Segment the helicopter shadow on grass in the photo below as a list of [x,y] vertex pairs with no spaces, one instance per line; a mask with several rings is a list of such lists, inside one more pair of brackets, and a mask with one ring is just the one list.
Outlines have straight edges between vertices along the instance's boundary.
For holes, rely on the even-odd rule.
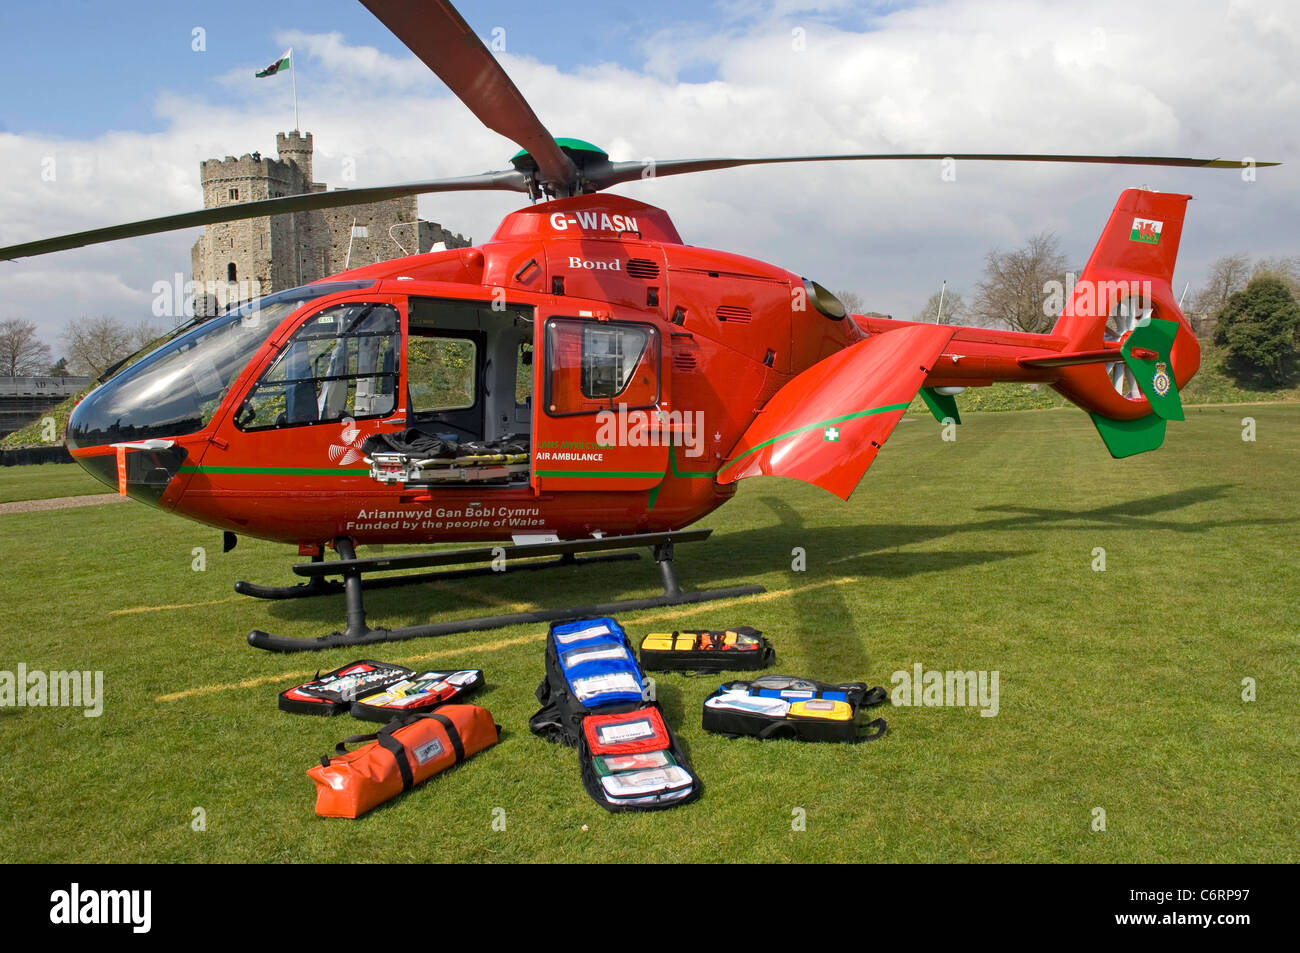
[[[727,547],[741,556],[732,564],[738,574],[771,572],[774,565],[788,570],[792,617],[800,621],[792,632],[781,633],[779,641],[787,645],[794,642],[803,658],[827,655],[825,636],[834,635],[824,671],[788,672],[778,663],[785,673],[834,680],[841,678],[864,678],[874,671],[869,653],[870,621],[846,599],[847,586],[817,584],[846,576],[902,579],[929,573],[942,573],[984,563],[1030,555],[1032,551],[1020,549],[947,552],[892,552],[905,543],[899,533],[916,543],[930,537],[915,532],[923,527],[863,525],[808,526],[802,513],[783,498],[761,497],[760,501],[777,517],[778,525],[727,535]],[[795,573],[791,567],[796,546],[806,551],[809,570]],[[808,626],[816,626],[817,632],[806,631]],[[883,539],[873,538],[882,530]]]
[[[769,537],[775,533],[803,534],[802,539],[836,553],[827,563],[857,574],[896,577],[1024,554],[1005,549],[994,552],[945,551],[916,553],[895,552],[901,548],[973,533],[1051,529],[1095,530],[1099,525],[1133,530],[1167,530],[1182,533],[1203,533],[1226,527],[1284,525],[1296,522],[1295,518],[1260,518],[1180,520],[1159,517],[1193,505],[1222,501],[1234,484],[1219,484],[1187,489],[1088,508],[1054,508],[1009,504],[980,507],[975,512],[1007,514],[969,522],[900,524],[870,523],[849,526],[807,527],[796,509],[781,499],[761,498],[778,516],[780,525],[726,535],[725,540],[740,551],[752,553],[761,545],[757,537]],[[790,545],[807,545],[794,535],[788,535]]]
[[[528,572],[487,573],[477,577],[365,591],[365,605],[370,626],[406,625],[429,621],[510,613],[536,608],[590,605],[645,596],[658,591],[658,571],[646,552],[637,560],[577,566],[559,566]],[[676,565],[684,591],[744,584],[790,566],[790,547],[814,543],[819,550],[840,553],[856,551],[872,527],[848,526],[805,528],[798,512],[783,501],[767,501],[780,520],[779,525],[727,534],[702,545],[681,546],[677,551]],[[891,554],[872,566],[856,566],[838,571],[837,575],[905,576],[942,571],[1026,554],[1018,550],[971,552]],[[309,622],[321,634],[341,628],[346,610],[342,594],[304,599],[265,602],[271,625]],[[834,625],[847,624],[849,611],[840,598],[820,589],[815,597],[820,605],[830,598]],[[803,574],[789,573],[793,599],[801,600],[800,585],[811,580]],[[680,608],[684,614],[692,611],[689,605]]]
[[[1092,532],[1099,527],[1198,534],[1231,527],[1254,526],[1283,526],[1295,523],[1296,518],[1212,518],[1183,520],[1161,517],[1194,505],[1224,501],[1234,484],[1214,484],[1086,508],[1055,508],[1008,504],[979,507],[975,513],[1005,514],[966,522],[911,524],[866,523],[852,526],[806,527],[796,510],[780,499],[763,498],[764,503],[778,515],[780,525],[726,535],[726,544],[749,556],[735,563],[737,570],[770,571],[772,562],[760,567],[750,565],[763,545],[779,554],[794,545],[814,546],[834,554],[824,564],[830,572],[888,578],[900,578],[1029,554],[1023,550],[972,551],[966,550],[909,551],[905,548],[975,533],[1078,530]],[[772,534],[784,534],[784,548],[772,545]]]
[[[861,553],[865,541],[878,527],[855,525],[807,528],[802,513],[781,498],[761,498],[777,519],[777,524],[728,534],[701,546],[683,546],[677,550],[677,565],[684,590],[693,590],[740,584],[767,575],[769,589],[789,589],[796,619],[815,620],[818,633],[844,633],[833,641],[834,653],[825,671],[802,673],[830,678],[865,677],[871,670],[866,640],[859,637],[864,622],[846,600],[842,585],[818,586],[819,581],[845,576],[904,578],[923,573],[940,573],[986,562],[1030,555],[1023,550],[905,553],[881,553],[866,564],[858,557],[853,564],[811,573],[790,572],[791,548],[798,545],[819,553]],[[371,626],[392,626],[520,611],[524,609],[590,605],[645,595],[656,588],[659,577],[653,562],[644,555],[637,561],[557,567],[519,574],[489,574],[471,579],[366,591],[367,620]],[[342,628],[345,609],[342,595],[328,597],[266,603],[271,632],[285,625],[308,625],[317,636]],[[808,644],[814,632],[781,632],[778,640],[808,658],[813,647]],[[708,603],[678,606],[682,628],[689,628],[692,615],[710,611]],[[899,547],[898,527],[886,527],[888,540],[869,549]],[[758,622],[748,614],[727,624],[753,624],[762,629],[761,608],[757,608]],[[783,581],[771,583],[772,570],[786,570]],[[743,602],[736,611],[746,612]]]
[[[690,590],[737,584],[790,567],[793,546],[834,556],[813,564],[814,574],[789,573],[791,594],[801,618],[817,617],[822,625],[854,631],[858,625],[837,586],[810,588],[818,579],[850,576],[901,579],[1030,555],[1030,549],[908,551],[904,549],[972,533],[1033,530],[1041,528],[1095,530],[1098,525],[1136,529],[1202,533],[1227,526],[1293,523],[1293,519],[1209,519],[1186,521],[1160,518],[1189,506],[1222,500],[1232,485],[1220,483],[1082,509],[1002,505],[983,507],[976,512],[1006,514],[958,523],[870,523],[809,526],[803,513],[780,497],[758,498],[777,517],[774,524],[726,533],[701,546],[680,547],[677,562],[683,587]],[[644,595],[657,585],[654,563],[643,555],[641,560],[551,568],[519,575],[504,573],[429,585],[367,591],[366,604],[370,625],[388,625],[517,611],[528,606],[551,608],[598,603]],[[310,623],[320,634],[340,628],[344,617],[343,596],[266,603],[271,622]],[[868,671],[865,658],[852,660],[860,671]]]
[[[907,548],[974,533],[1051,530],[1095,531],[1099,526],[1148,531],[1168,530],[1181,533],[1204,533],[1228,527],[1283,525],[1296,522],[1288,518],[1218,518],[1183,520],[1162,517],[1195,505],[1224,501],[1234,484],[1213,484],[1080,509],[1003,505],[981,507],[975,512],[1007,514],[952,524],[905,524],[865,523],[854,525],[808,526],[801,511],[777,496],[758,498],[777,518],[777,524],[731,533],[719,540],[732,556],[725,562],[730,579],[770,573],[774,566],[789,566],[793,546],[806,548],[813,571],[806,578],[790,572],[796,619],[816,619],[819,628],[852,634],[863,630],[861,615],[846,602],[844,587],[803,585],[843,576],[900,579],[943,573],[985,563],[1033,555],[1037,550],[1010,547],[997,550],[911,550]],[[836,642],[837,661],[853,672],[872,672],[865,639],[847,638]]]
[[979,512],[1010,514],[1002,519],[990,519],[985,528],[996,529],[1002,526],[1036,526],[1049,523],[1080,522],[1082,528],[1092,528],[1099,524],[1120,528],[1147,530],[1165,530],[1182,533],[1202,533],[1217,529],[1241,526],[1280,526],[1295,523],[1295,518],[1278,517],[1274,518],[1178,520],[1155,518],[1163,514],[1195,504],[1221,501],[1237,484],[1216,484],[1131,500],[1080,511],[1015,505],[1003,505],[980,507]]

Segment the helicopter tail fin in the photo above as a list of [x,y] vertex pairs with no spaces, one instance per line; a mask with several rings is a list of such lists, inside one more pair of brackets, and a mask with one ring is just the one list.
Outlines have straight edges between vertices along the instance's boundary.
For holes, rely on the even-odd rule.
[[887,332],[876,334],[822,360],[791,379],[766,403],[718,471],[717,480],[725,485],[750,476],[768,475],[787,476],[818,485],[847,500],[927,377],[955,331],[952,326],[911,324]]
[[1184,419],[1179,393],[1200,366],[1200,349],[1193,330],[1181,310],[1170,287],[1189,195],[1130,189],[1122,193],[1052,333],[1068,340],[1067,351],[1080,354],[1108,350],[1120,360],[1063,366],[1054,388],[1089,414],[1112,456],[1123,457],[1157,448],[1163,441],[1167,421]]

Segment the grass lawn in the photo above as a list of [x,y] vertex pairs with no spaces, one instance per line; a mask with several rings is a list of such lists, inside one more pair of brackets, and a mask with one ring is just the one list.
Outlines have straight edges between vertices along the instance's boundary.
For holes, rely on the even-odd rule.
[[113,490],[87,473],[82,467],[74,463],[51,463],[29,466],[13,466],[0,468],[0,503],[30,500],[41,500],[62,497],[114,492]]
[[[1193,409],[1157,453],[1111,461],[1085,414],[1072,410],[970,414],[950,444],[932,421],[912,418],[900,426],[849,504],[797,482],[771,478],[744,481],[737,499],[705,521],[717,531],[708,544],[680,549],[679,572],[688,587],[760,581],[770,593],[729,603],[631,613],[620,618],[636,642],[648,631],[745,623],[762,628],[778,649],[776,672],[887,685],[896,670],[998,670],[1001,708],[995,718],[959,707],[892,707],[885,738],[860,747],[725,739],[700,730],[700,704],[719,679],[660,675],[657,694],[706,787],[700,802],[644,815],[607,815],[583,793],[575,753],[528,734],[546,627],[537,625],[311,655],[275,656],[246,646],[248,629],[314,637],[341,624],[342,597],[271,604],[233,595],[232,581],[290,582],[290,549],[246,540],[223,556],[218,532],[136,504],[0,516],[0,565],[8,597],[0,608],[0,669],[103,669],[106,697],[102,718],[64,708],[0,708],[0,860],[9,861],[729,861],[1295,862],[1300,859],[1300,681],[1297,613],[1300,405],[1275,404]],[[317,819],[307,767],[364,723],[278,713],[275,696],[284,686],[362,655],[415,665],[483,667],[490,687],[478,698],[505,728],[501,744],[358,821]],[[656,572],[644,561],[513,578],[508,576],[368,594],[372,624],[409,624],[448,614],[480,615],[523,600],[554,607],[653,592]],[[30,491],[30,468],[0,470],[0,500]],[[807,571],[791,572],[791,548],[807,550]],[[1242,442],[1242,416],[1256,419],[1257,441]],[[194,547],[206,548],[206,571],[193,571]],[[1254,679],[1256,701],[1242,701],[1243,679]],[[1106,571],[1092,571],[1096,548],[1105,549]],[[195,808],[203,808],[206,831],[191,829]],[[806,812],[806,830],[791,829],[797,807]],[[493,830],[494,808],[505,809],[505,830]],[[1092,830],[1097,807],[1105,810],[1105,830]]]

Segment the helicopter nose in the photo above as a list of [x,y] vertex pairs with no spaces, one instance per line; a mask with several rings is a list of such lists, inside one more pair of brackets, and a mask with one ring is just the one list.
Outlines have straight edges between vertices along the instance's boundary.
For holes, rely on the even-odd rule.
[[97,480],[135,499],[154,505],[160,505],[163,496],[188,456],[188,451],[173,440],[149,439],[138,441],[112,441],[112,436],[132,429],[129,422],[120,420],[107,432],[95,433],[96,407],[83,399],[73,410],[68,421],[66,444],[75,461]]

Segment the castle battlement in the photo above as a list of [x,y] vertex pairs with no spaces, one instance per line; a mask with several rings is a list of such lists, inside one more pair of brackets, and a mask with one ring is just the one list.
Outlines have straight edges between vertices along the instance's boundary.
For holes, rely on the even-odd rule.
[[211,174],[240,175],[253,175],[264,174],[268,170],[282,169],[286,172],[295,167],[291,162],[270,157],[246,153],[239,157],[228,156],[223,159],[212,159],[200,161],[201,177]]
[[202,184],[219,181],[262,178],[273,179],[289,184],[303,178],[297,166],[291,162],[267,157],[254,157],[250,153],[238,158],[231,157],[221,160],[214,159],[202,161],[200,165],[200,179]]
[[300,134],[296,129],[288,133],[276,133],[276,146],[279,156],[284,160],[292,162],[300,169],[305,179],[310,182],[312,175],[312,164],[313,142],[311,133]]

